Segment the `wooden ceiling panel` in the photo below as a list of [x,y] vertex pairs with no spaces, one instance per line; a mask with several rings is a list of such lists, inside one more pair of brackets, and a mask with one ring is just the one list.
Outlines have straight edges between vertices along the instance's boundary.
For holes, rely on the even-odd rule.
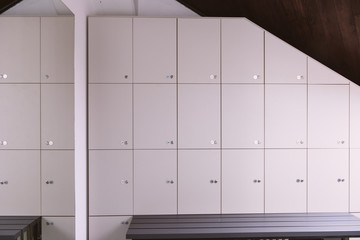
[[14,6],[18,3],[22,1],[23,0],[1,0],[0,3],[0,14],[1,14],[7,10]]

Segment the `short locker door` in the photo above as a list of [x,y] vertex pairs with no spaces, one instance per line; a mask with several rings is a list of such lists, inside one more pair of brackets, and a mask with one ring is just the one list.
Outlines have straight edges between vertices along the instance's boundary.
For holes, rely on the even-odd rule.
[[41,84],[41,149],[74,149],[74,84]]
[[177,161],[176,150],[134,150],[134,214],[177,214]]
[[350,149],[350,212],[360,212],[360,175],[358,174],[360,171],[360,149]]
[[306,85],[273,85],[267,84],[265,87],[265,144],[266,148],[307,148],[307,89]]
[[73,217],[43,217],[42,220],[42,239],[45,240],[74,240],[75,238],[75,218]]
[[132,18],[110,17],[89,17],[88,21],[89,31],[88,29],[89,73],[89,83],[132,83]]
[[41,82],[46,83],[74,83],[74,17],[42,17],[41,20]]
[[103,216],[99,217],[89,217],[89,240],[126,240],[126,233],[129,227],[131,220],[131,216]]
[[0,30],[1,34],[0,43],[0,83],[36,83],[40,82],[40,17],[2,17],[0,19]]
[[75,197],[74,164],[74,151],[41,151],[41,176],[42,198],[42,215],[49,216],[71,216],[75,215]]
[[131,215],[133,211],[133,171],[132,150],[90,150],[89,157],[89,215]]
[[264,85],[244,85],[222,84],[222,148],[264,148]]
[[308,149],[308,212],[349,212],[349,158],[347,149]]
[[0,84],[0,110],[1,114],[0,121],[0,149],[40,149],[40,88],[39,84]]
[[308,84],[349,84],[350,81],[344,77],[324,65],[309,57],[308,60]]
[[222,213],[264,213],[264,150],[222,150]]
[[170,148],[176,148],[177,144],[177,119],[176,86],[175,84],[136,84],[134,87],[134,149],[144,149],[155,148],[159,149]]
[[176,35],[176,18],[134,18],[133,28],[134,34],[134,83],[176,83],[176,56],[177,52],[176,45],[177,47]]
[[40,215],[40,150],[10,150],[8,151],[0,151],[0,197],[0,215]]
[[266,213],[306,212],[307,204],[307,167],[306,162],[307,154],[305,149],[265,149],[265,156],[265,211]]
[[221,19],[222,36],[221,47],[222,55],[222,83],[264,83],[264,30],[254,24],[245,18]]
[[197,19],[178,19],[178,83],[220,83],[220,19],[213,19],[199,18]]
[[178,84],[178,134],[179,148],[220,148],[220,86],[217,84],[209,85],[211,84]]
[[179,178],[178,189],[178,214],[212,214],[220,213],[220,198],[221,200],[220,191],[221,187],[220,170],[220,150],[179,150],[178,155],[178,174]]
[[132,88],[131,84],[89,84],[89,149],[132,149]]

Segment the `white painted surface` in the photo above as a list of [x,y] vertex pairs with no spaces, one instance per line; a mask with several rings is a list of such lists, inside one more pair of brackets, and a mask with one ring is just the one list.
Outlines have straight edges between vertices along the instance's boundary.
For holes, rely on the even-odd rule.
[[360,149],[350,149],[350,212],[360,212],[360,160]]
[[354,83],[350,83],[350,148],[360,148],[360,87]]

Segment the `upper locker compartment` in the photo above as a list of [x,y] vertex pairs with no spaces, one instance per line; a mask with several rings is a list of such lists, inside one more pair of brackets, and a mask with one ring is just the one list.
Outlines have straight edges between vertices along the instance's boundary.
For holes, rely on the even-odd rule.
[[339,74],[327,67],[313,59],[309,57],[308,60],[308,83],[311,84],[349,84],[349,80],[348,80]]
[[265,34],[265,83],[273,83],[296,84],[307,84],[307,56],[295,48],[289,45],[280,39],[271,34],[267,32]]

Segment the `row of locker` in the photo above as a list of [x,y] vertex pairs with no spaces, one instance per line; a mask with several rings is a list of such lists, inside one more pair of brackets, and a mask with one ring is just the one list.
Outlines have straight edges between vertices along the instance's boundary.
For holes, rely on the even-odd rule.
[[[210,84],[89,84],[89,149],[154,149],[221,148],[360,148],[360,138],[355,132],[360,129],[360,107],[357,102],[360,97],[360,88],[356,85],[324,85],[278,84],[274,85],[254,84],[228,85]],[[349,121],[352,134],[349,135]]]
[[0,149],[74,149],[74,84],[0,84],[0,111],[3,115],[0,119]]
[[251,149],[247,150],[122,150],[90,150],[89,157],[89,216],[106,215],[180,214],[247,213],[312,212],[360,212],[360,179],[358,173],[360,169],[360,149],[351,149],[349,157],[349,150],[345,149]]
[[74,151],[68,150],[0,150],[0,167],[0,215],[32,215],[55,216],[74,216],[75,212],[75,198],[74,175]]
[[348,80],[327,68],[298,50],[282,41],[244,18],[201,18],[194,19],[154,18],[89,17],[89,83],[221,83],[258,83],[317,84],[349,84]]

